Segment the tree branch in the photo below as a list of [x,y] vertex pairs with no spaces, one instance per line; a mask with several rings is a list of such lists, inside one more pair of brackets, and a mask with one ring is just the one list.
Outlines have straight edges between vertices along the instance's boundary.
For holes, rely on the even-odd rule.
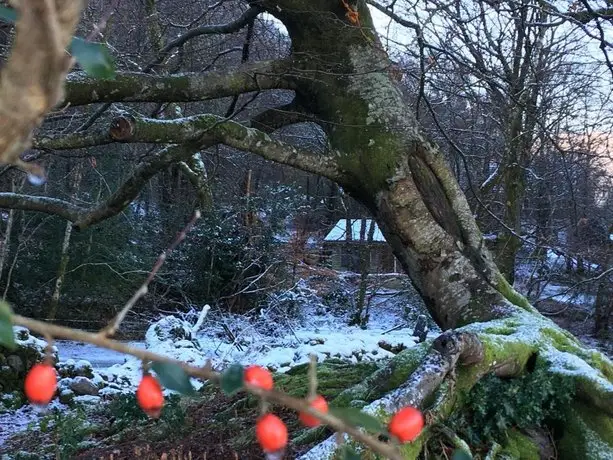
[[63,200],[46,197],[20,194],[8,192],[2,192],[0,195],[0,208],[17,209],[42,212],[48,214],[60,216],[72,222],[79,220],[80,216],[86,212],[86,209],[75,205]]
[[325,155],[305,150],[272,138],[264,132],[215,115],[207,114],[168,120],[152,119],[125,114],[114,119],[108,130],[91,133],[77,133],[61,138],[41,138],[34,144],[39,148],[61,149],[80,148],[113,142],[136,142],[160,144],[171,144],[160,152],[149,157],[137,166],[131,177],[125,182],[104,202],[89,210],[71,208],[66,202],[49,198],[27,197],[21,196],[19,200],[9,194],[0,194],[0,206],[38,211],[59,215],[73,222],[76,229],[83,229],[120,213],[136,198],[149,179],[172,164],[189,161],[193,154],[219,143],[256,154],[266,159],[336,180],[342,177],[334,155]]
[[305,122],[311,122],[318,123],[318,119],[310,113],[294,98],[291,102],[282,106],[267,109],[254,117],[251,122],[252,127],[267,133],[271,133],[280,128],[293,124]]
[[151,178],[174,163],[188,159],[192,155],[202,147],[191,145],[172,145],[149,157],[137,166],[132,176],[121,185],[107,200],[79,216],[77,220],[73,220],[75,229],[79,230],[84,229],[92,225],[114,216],[123,211],[139,194],[142,189]]
[[243,65],[234,70],[227,70],[202,74],[193,73],[163,76],[134,72],[119,72],[114,80],[97,80],[87,77],[82,71],[68,74],[64,104],[75,106],[104,102],[190,102],[214,99],[250,92],[271,89],[293,89],[293,85],[288,75],[292,70],[292,60],[283,60],[263,61]]
[[169,43],[161,49],[157,58],[144,69],[146,71],[163,62],[170,51],[183,45],[188,41],[194,38],[202,35],[227,34],[239,31],[258,15],[263,11],[257,7],[252,7],[247,10],[237,19],[228,23],[213,25],[203,25],[190,30]]
[[268,160],[294,167],[335,180],[341,177],[334,155],[324,155],[298,148],[284,142],[272,139],[269,135],[261,131],[215,115],[207,114],[168,120],[161,120],[125,114],[114,119],[107,133],[101,132],[94,134],[78,133],[62,138],[42,138],[35,143],[41,148],[79,148],[93,146],[112,142],[175,144],[193,144],[207,147],[219,143],[242,150],[254,153]]
[[36,149],[47,150],[67,150],[84,148],[112,143],[116,141],[110,136],[110,132],[107,128],[106,130],[100,130],[83,132],[79,132],[64,136],[57,136],[35,137],[32,143],[32,147]]
[[397,391],[402,397],[393,399],[391,409],[397,409],[406,405],[417,407],[423,407],[424,403],[435,393],[448,375],[456,369],[457,364],[468,365],[482,363],[484,356],[483,345],[475,334],[451,331],[441,334],[433,343],[429,352],[409,378]]

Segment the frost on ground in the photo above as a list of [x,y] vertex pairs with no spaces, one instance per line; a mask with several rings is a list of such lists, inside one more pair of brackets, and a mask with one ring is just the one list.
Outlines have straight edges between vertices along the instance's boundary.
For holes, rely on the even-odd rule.
[[[347,326],[352,309],[350,300],[354,294],[349,291],[336,291],[323,297],[302,279],[290,290],[270,296],[265,305],[247,315],[231,315],[212,310],[198,329],[193,327],[200,317],[200,311],[194,309],[185,315],[166,316],[150,326],[146,333],[144,346],[150,351],[182,360],[196,366],[204,365],[210,359],[215,369],[221,369],[232,363],[258,364],[279,372],[285,372],[295,365],[308,362],[310,354],[314,354],[321,360],[334,357],[352,362],[380,360],[394,355],[390,351],[412,346],[417,342],[413,335],[414,319],[419,313],[402,292],[382,288],[371,296],[370,317],[367,327]],[[105,380],[129,390],[139,382],[141,362],[134,358],[128,358],[124,363],[97,370]],[[101,394],[113,391],[107,388]],[[431,335],[438,335],[436,330]]]
[[[301,279],[292,289],[272,295],[261,307],[246,315],[229,315],[213,309],[202,319],[201,309],[195,309],[187,313],[166,316],[153,323],[146,332],[144,342],[129,342],[131,346],[145,348],[153,352],[185,361],[196,366],[203,365],[210,359],[215,368],[221,369],[232,363],[260,364],[278,372],[285,372],[295,365],[308,362],[310,354],[314,354],[321,360],[334,357],[352,362],[380,360],[394,355],[386,349],[397,350],[415,345],[417,339],[412,336],[416,318],[425,310],[416,304],[414,292],[382,289],[369,293],[370,304],[368,325],[365,329],[347,325],[354,310],[355,286],[342,280],[334,289],[323,292],[321,286],[330,282],[326,281],[317,288]],[[133,393],[141,377],[141,363],[138,359],[90,345],[67,341],[58,341],[60,381],[60,400],[70,404],[96,404],[119,393]],[[30,405],[0,416],[0,437],[23,430],[30,423],[35,423],[40,416]],[[435,337],[440,331],[435,328],[428,334]],[[196,388],[202,383],[194,381]],[[56,398],[53,405],[60,405]]]
[[18,432],[26,430],[28,426],[37,424],[41,417],[49,414],[54,410],[66,410],[69,408],[55,400],[46,407],[42,408],[31,405],[26,405],[16,410],[4,413],[0,413],[0,453],[4,453],[1,447],[10,436]]

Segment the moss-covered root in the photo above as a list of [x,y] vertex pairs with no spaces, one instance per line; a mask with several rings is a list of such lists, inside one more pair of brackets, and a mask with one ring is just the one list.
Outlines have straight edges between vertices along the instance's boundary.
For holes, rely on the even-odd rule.
[[390,391],[397,388],[406,382],[408,378],[420,364],[427,354],[432,342],[426,341],[414,347],[404,350],[389,361],[381,368],[362,381],[342,391],[336,398],[332,400],[331,405],[335,407],[346,407],[350,406],[359,407],[380,398]]
[[539,448],[535,442],[528,436],[516,430],[510,430],[508,433],[508,437],[506,442],[502,448],[494,455],[490,458],[498,460],[538,460],[541,458]]
[[575,460],[579,459],[594,460],[613,460],[613,417],[609,416],[578,402],[569,409],[564,426],[560,427],[562,431],[562,436],[558,443],[558,452],[560,460]]

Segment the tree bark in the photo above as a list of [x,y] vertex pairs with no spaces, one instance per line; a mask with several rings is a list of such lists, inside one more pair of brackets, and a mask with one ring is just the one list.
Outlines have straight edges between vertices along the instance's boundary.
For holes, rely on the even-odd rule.
[[396,256],[424,299],[432,316],[443,329],[509,315],[516,307],[529,308],[526,301],[513,292],[498,270],[484,244],[465,197],[447,165],[440,150],[427,139],[389,71],[390,62],[373,31],[373,24],[365,4],[359,1],[360,27],[352,26],[346,18],[342,4],[322,1],[288,0],[283,2],[263,1],[262,5],[285,24],[292,40],[294,59],[302,74],[311,77],[295,79],[297,99],[319,118],[333,148],[339,152],[337,160],[341,174],[337,181],[347,192],[367,207],[375,218]]
[[[14,220],[15,210],[14,209],[10,209],[4,236],[2,243],[2,247],[0,251],[0,280],[1,282],[4,266],[8,257],[13,224]],[[15,181],[16,180],[12,179],[11,184],[11,190],[14,194],[15,188]]]
[[[64,281],[69,260],[69,255],[70,243],[73,227],[71,222],[67,220],[62,243],[60,257],[54,288],[47,311],[47,320],[52,321],[56,319],[60,296]],[[75,203],[83,176],[82,171],[83,164],[77,164],[74,171],[74,177],[69,186],[72,189],[71,194],[71,201]]]
[[60,296],[69,260],[69,254],[70,240],[73,227],[69,220],[66,224],[60,255],[60,261],[57,272],[56,280],[54,284],[54,290],[51,297],[47,313],[47,320],[52,321],[56,319]]

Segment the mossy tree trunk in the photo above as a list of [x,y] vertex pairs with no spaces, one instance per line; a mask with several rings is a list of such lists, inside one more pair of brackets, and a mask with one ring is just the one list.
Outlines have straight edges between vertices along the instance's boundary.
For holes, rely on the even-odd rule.
[[[371,19],[365,3],[359,2],[360,27],[352,27],[347,20],[342,2],[288,0],[283,2],[265,1],[259,3],[285,24],[292,40],[292,53],[296,69],[295,86],[296,102],[317,117],[328,136],[331,145],[338,153],[339,176],[334,178],[346,191],[370,210],[405,271],[409,274],[438,324],[445,329],[510,314],[517,307],[507,297],[510,289],[484,246],[482,237],[463,193],[437,146],[428,140],[403,97],[390,69],[390,61],[373,32]],[[520,308],[527,307],[522,300]]]
[[[390,411],[404,404],[430,407],[433,420],[443,420],[452,412],[459,409],[472,388],[482,376],[492,373],[505,377],[518,376],[535,366],[552,369],[561,364],[563,374],[573,368],[573,359],[578,358],[594,372],[575,376],[577,391],[593,410],[608,419],[613,415],[613,406],[602,401],[613,396],[613,365],[605,358],[585,353],[577,342],[539,314],[524,298],[514,291],[499,270],[485,246],[465,197],[438,147],[428,140],[404,100],[391,72],[389,60],[372,31],[372,24],[365,2],[357,2],[361,28],[348,25],[343,4],[319,0],[260,1],[260,4],[285,24],[292,40],[292,49],[298,76],[294,81],[297,103],[316,116],[328,136],[331,145],[338,153],[339,174],[332,178],[372,212],[395,254],[419,291],[435,321],[444,329],[458,329],[441,337],[412,372],[400,379],[394,379],[394,364],[378,378],[364,381],[359,387],[370,401],[378,385],[389,391],[401,384],[377,406]],[[519,209],[523,200],[522,171],[508,176],[520,188],[507,190],[512,194],[513,230],[518,229]],[[407,449],[407,458],[414,458],[423,444]],[[367,398],[354,394],[346,401],[352,404]],[[518,156],[525,151],[517,145]],[[490,330],[480,325],[491,323]],[[449,380],[457,372],[457,378]]]

